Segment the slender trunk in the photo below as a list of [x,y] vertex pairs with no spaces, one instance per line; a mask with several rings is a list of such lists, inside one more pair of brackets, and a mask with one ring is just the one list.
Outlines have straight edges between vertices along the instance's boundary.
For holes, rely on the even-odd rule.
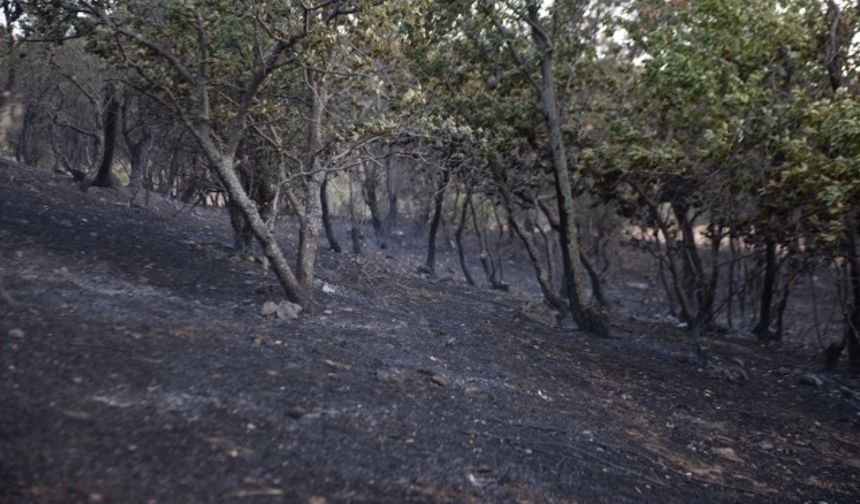
[[328,188],[329,179],[326,175],[321,183],[320,195],[322,216],[322,220],[327,240],[332,251],[336,253],[342,252],[342,248],[337,241],[331,221],[328,194],[327,188]]
[[779,303],[777,305],[776,328],[774,332],[774,340],[779,341],[783,340],[784,336],[784,315],[787,307],[791,289],[791,282],[787,277]]
[[852,372],[860,374],[860,254],[858,250],[857,221],[852,221],[848,223],[847,258],[849,266],[850,286],[852,301],[845,326],[845,337],[847,345],[849,365]]
[[[741,261],[739,269],[740,282],[741,282],[740,290],[738,294],[738,303],[739,319],[741,324],[746,324],[746,314],[748,294],[749,285],[748,281],[749,271],[748,260],[744,258]],[[747,252],[745,245],[744,247],[744,242],[741,242],[739,249],[742,256]]]
[[377,234],[380,248],[384,249],[387,248],[391,232],[397,219],[398,209],[398,200],[392,165],[392,157],[390,153],[385,157],[386,189],[388,208],[384,220],[381,221]]
[[695,233],[689,215],[689,205],[680,199],[676,199],[670,203],[681,234],[681,249],[682,283],[685,295],[691,311],[695,312],[699,311],[703,300],[705,286],[704,269],[695,238]]
[[92,183],[92,186],[101,187],[112,187],[116,184],[112,172],[119,122],[120,102],[115,90],[110,88],[109,92],[108,101],[104,123],[103,144],[103,152],[99,168],[96,176]]
[[319,237],[322,230],[322,207],[319,196],[321,181],[312,176],[311,179],[305,182],[306,186],[304,199],[305,205],[303,218],[299,219],[299,249],[297,263],[297,274],[303,289],[309,292],[313,292],[314,269]]
[[486,231],[483,226],[479,221],[477,216],[477,212],[475,208],[474,202],[471,198],[468,202],[472,219],[473,226],[480,249],[479,258],[486,278],[493,289],[498,289],[495,276],[495,267],[488,249],[488,242],[486,238]]
[[468,213],[469,204],[471,200],[471,192],[467,192],[462,204],[458,225],[455,235],[459,260],[466,282],[470,285],[474,286],[475,282],[470,272],[466,262],[463,243],[463,235],[466,226]]
[[540,87],[540,99],[549,136],[550,147],[552,154],[555,184],[560,224],[563,262],[567,265],[568,297],[571,313],[576,324],[583,330],[604,336],[609,334],[608,316],[589,302],[582,285],[583,271],[579,256],[572,185],[566,150],[564,145],[559,105],[556,95],[552,59],[552,48],[544,30],[538,28],[540,21],[537,4],[532,3],[528,5],[529,17],[533,25],[532,35],[540,57],[541,82]]
[[433,199],[433,216],[430,225],[428,240],[428,247],[425,265],[428,274],[432,277],[436,276],[435,266],[436,264],[436,237],[441,220],[445,193],[450,177],[450,170],[447,168],[443,168],[439,185]]
[[383,222],[380,215],[377,190],[378,186],[378,175],[377,168],[371,163],[366,164],[363,188],[364,199],[371,215],[371,223],[374,231],[378,246],[383,249],[387,247],[382,240],[382,226]]
[[134,146],[129,148],[130,160],[129,186],[135,193],[139,192],[143,187],[143,182],[144,178],[143,174],[147,161],[144,155],[142,146]]
[[[491,205],[492,213],[499,231],[499,232],[494,249],[490,255],[490,259],[494,261],[494,277],[499,289],[508,291],[509,287],[504,281],[504,267],[502,257],[501,248],[505,234],[505,226],[502,218],[500,217],[498,205]],[[507,233],[512,237],[512,233]]]
[[130,170],[129,177],[129,186],[135,195],[143,188],[144,182],[144,173],[148,160],[148,152],[152,140],[152,136],[149,129],[143,126],[141,136],[138,140],[133,140],[132,128],[129,124],[129,116],[132,99],[127,99],[122,102],[121,130],[123,138],[129,153]]
[[609,304],[603,291],[601,280],[599,274],[583,251],[581,249],[580,254],[580,259],[589,276],[592,288],[592,292],[595,299],[601,305],[606,308],[608,308]]
[[28,165],[34,165],[32,158],[29,151],[32,126],[35,118],[35,113],[31,107],[27,106],[23,119],[20,131],[16,145],[15,154],[16,161]]
[[733,319],[733,304],[735,285],[735,275],[737,256],[736,237],[732,235],[729,242],[731,255],[730,259],[728,275],[727,300],[726,298],[727,310],[727,324],[729,329],[732,330],[734,326]]
[[539,251],[531,237],[523,227],[517,220],[510,208],[508,208],[509,220],[512,229],[520,238],[526,249],[530,261],[534,269],[538,283],[545,300],[557,310],[563,313],[567,311],[568,305],[562,297],[556,294],[552,284],[552,281],[546,270],[541,264]]
[[232,157],[221,154],[210,139],[206,131],[196,132],[207,157],[214,167],[223,183],[230,199],[238,208],[261,245],[288,300],[299,304],[305,307],[309,307],[312,300],[301,285],[286,261],[284,256],[271,231],[261,217],[254,202],[249,198],[236,172]]
[[311,175],[307,176],[305,182],[304,207],[303,216],[300,220],[297,272],[298,279],[303,288],[312,298],[313,290],[314,268],[323,211],[320,194],[325,175],[320,157],[322,119],[327,98],[325,88],[315,70],[306,69],[306,79],[308,83],[310,112],[309,116],[307,154],[307,166],[311,168]]
[[764,342],[772,339],[772,334],[770,330],[771,320],[771,311],[777,278],[777,271],[778,269],[776,253],[776,242],[773,238],[770,232],[765,230],[765,271],[761,296],[759,318],[757,323],[753,330],[753,334],[755,334],[760,342]]
[[356,216],[354,192],[353,186],[352,171],[347,171],[349,195],[350,215],[350,224],[352,247],[353,253],[357,255],[362,253],[361,238],[361,233]]

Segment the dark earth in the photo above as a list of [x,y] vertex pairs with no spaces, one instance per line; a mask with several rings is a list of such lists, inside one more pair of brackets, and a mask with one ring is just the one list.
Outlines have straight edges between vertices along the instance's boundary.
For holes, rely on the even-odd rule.
[[[776,352],[756,346],[748,337],[711,337],[707,342],[710,363],[703,369],[688,358],[689,340],[681,329],[616,313],[610,339],[544,325],[528,295],[469,287],[456,276],[433,282],[414,272],[422,250],[370,251],[361,257],[323,252],[319,262],[318,310],[293,321],[261,316],[262,304],[279,296],[273,277],[260,263],[231,258],[229,223],[221,211],[184,208],[164,199],[142,207],[121,190],[80,190],[67,178],[3,163],[0,174],[0,502],[295,502],[319,504],[341,502],[796,502],[860,503],[860,398],[858,381],[840,374],[818,376],[818,359],[786,349]],[[285,249],[291,249],[290,225],[280,231]],[[523,263],[509,267],[527,274],[530,267]]]

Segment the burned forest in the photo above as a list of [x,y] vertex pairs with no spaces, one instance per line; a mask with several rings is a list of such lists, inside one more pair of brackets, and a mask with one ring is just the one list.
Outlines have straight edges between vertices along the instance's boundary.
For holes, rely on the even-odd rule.
[[855,503],[860,501],[860,3],[855,0],[259,0],[1,0],[0,19],[0,503],[180,502],[400,503],[741,502]]

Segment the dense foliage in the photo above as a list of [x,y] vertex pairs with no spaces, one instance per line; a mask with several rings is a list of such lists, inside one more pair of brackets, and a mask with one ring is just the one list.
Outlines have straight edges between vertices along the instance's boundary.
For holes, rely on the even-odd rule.
[[[429,223],[427,273],[434,276],[436,233],[448,210],[454,217],[464,276],[474,284],[463,255],[463,231],[474,230],[489,286],[506,289],[488,234],[506,229],[517,236],[532,263],[545,302],[593,333],[609,332],[603,283],[606,237],[638,247],[654,257],[669,308],[697,339],[703,332],[733,329],[733,305],[752,304],[755,313],[745,326],[763,342],[780,339],[791,287],[816,267],[838,270],[845,332],[829,347],[831,357],[847,346],[855,369],[860,369],[860,111],[857,51],[860,5],[840,0],[598,0],[402,1],[248,2],[58,0],[39,2],[4,1],[4,109],[5,150],[21,160],[109,183],[105,170],[135,186],[209,204],[231,205],[238,250],[258,238],[290,300],[312,307],[315,247],[323,225],[333,249],[340,250],[329,221],[332,211],[352,220],[353,252],[361,251],[360,222],[368,212],[382,247],[400,208]],[[272,236],[274,219],[285,206],[302,225],[296,266],[287,265]],[[330,180],[350,195],[337,209],[329,208]],[[385,194],[388,213],[378,205]]]

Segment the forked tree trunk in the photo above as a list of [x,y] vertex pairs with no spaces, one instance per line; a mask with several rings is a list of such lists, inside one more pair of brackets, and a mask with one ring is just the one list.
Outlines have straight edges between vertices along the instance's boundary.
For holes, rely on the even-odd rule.
[[384,249],[385,247],[381,240],[382,234],[382,226],[383,222],[380,216],[378,197],[377,188],[378,190],[378,174],[376,166],[371,163],[365,163],[365,176],[363,186],[363,191],[365,202],[371,214],[371,223],[379,246]]
[[480,253],[479,257],[485,277],[493,289],[503,289],[502,284],[498,279],[496,273],[495,262],[489,249],[489,245],[483,223],[478,221],[477,212],[475,208],[474,201],[470,199],[469,202],[470,213],[472,218],[473,227],[480,247]]
[[425,265],[428,274],[432,277],[436,277],[436,237],[441,220],[445,193],[450,177],[450,171],[447,167],[442,170],[441,180],[433,199],[433,216],[430,225],[427,254]]
[[136,195],[143,187],[144,177],[144,173],[148,160],[148,152],[152,139],[150,129],[144,128],[139,139],[135,141],[132,137],[132,129],[129,125],[129,109],[131,105],[131,99],[125,99],[122,105],[122,114],[121,129],[123,138],[129,153],[130,170],[129,177],[129,186]]
[[463,201],[459,217],[458,226],[455,235],[460,265],[466,281],[469,285],[475,286],[475,282],[470,272],[466,261],[463,240],[463,234],[466,227],[469,205],[472,195],[468,191]]
[[220,153],[208,136],[208,132],[196,132],[200,142],[209,161],[213,165],[222,181],[230,199],[239,209],[251,230],[258,240],[288,300],[307,307],[313,299],[300,283],[287,263],[283,253],[276,241],[273,233],[262,219],[255,204],[248,196],[235,170],[233,159]]

